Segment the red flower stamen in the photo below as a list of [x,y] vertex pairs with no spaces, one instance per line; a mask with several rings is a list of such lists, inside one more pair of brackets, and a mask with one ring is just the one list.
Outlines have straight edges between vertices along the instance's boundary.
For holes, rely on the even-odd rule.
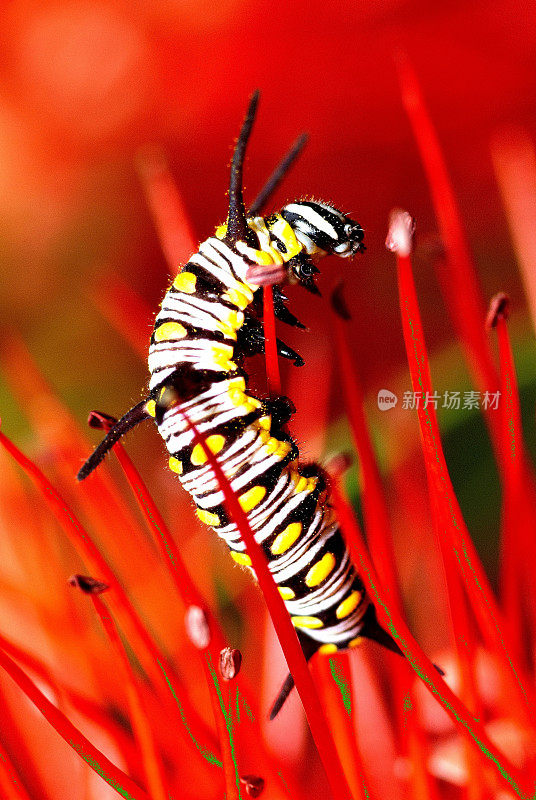
[[[438,278],[450,312],[460,338],[465,346],[468,364],[477,386],[482,391],[496,391],[498,379],[483,330],[484,306],[455,196],[438,138],[426,107],[416,74],[407,56],[401,53],[396,61],[403,103],[410,122],[428,180],[443,243],[446,249],[446,258],[442,270],[438,271]],[[487,415],[491,428],[496,427],[496,416]]]
[[[482,634],[489,647],[503,662],[515,691],[527,702],[526,690],[521,683],[519,665],[514,667],[501,630],[504,629],[502,615],[464,521],[450,479],[442,447],[434,403],[426,403],[426,398],[434,396],[409,255],[397,255],[397,269],[401,312],[404,337],[414,392],[419,393],[421,401],[417,410],[432,507],[437,526],[438,536],[450,590],[456,591],[459,573],[463,579],[463,586],[468,595]],[[458,595],[453,601],[457,607],[452,609],[453,613],[461,613],[463,597]],[[406,224],[398,215],[394,220],[395,224]]]
[[[371,797],[370,790],[367,785],[364,768],[356,737],[355,721],[353,717],[350,698],[347,698],[344,706],[339,688],[333,677],[334,668],[339,683],[343,682],[347,687],[351,686],[348,668],[348,653],[339,653],[332,657],[320,657],[315,661],[314,670],[319,676],[318,685],[326,716],[354,799],[361,800]],[[346,703],[351,707],[345,707]]]
[[220,742],[227,800],[240,800],[240,775],[237,761],[235,741],[235,734],[229,700],[229,685],[225,682],[221,685],[219,680],[210,655],[207,650],[204,655],[204,661],[205,673],[218,737]]
[[0,742],[0,789],[2,797],[6,800],[31,800],[22,781],[15,768],[10,758],[8,753]]
[[268,387],[269,393],[273,396],[281,395],[281,383],[277,348],[275,318],[273,300],[273,293],[272,286],[265,286],[263,289],[263,318],[265,342],[265,359]]
[[[166,784],[162,761],[154,736],[154,731],[142,698],[139,686],[113,619],[104,603],[95,591],[95,583],[102,585],[101,582],[89,579],[93,584],[89,594],[104,629],[109,642],[125,681],[125,686],[133,730],[138,743],[147,784],[151,800],[168,800],[169,794]],[[87,578],[82,582],[87,585]]]
[[[123,588],[89,536],[70,508],[32,461],[27,458],[0,430],[0,443],[13,457],[35,484],[41,493],[68,537],[80,554],[91,573],[99,575],[111,587],[110,600],[113,605],[121,626],[129,636],[138,656],[151,676],[156,686],[161,687],[163,701],[169,706],[169,697],[168,690],[171,689],[176,700],[180,694],[180,704],[187,716],[194,736],[197,740],[212,741],[212,736],[192,706],[183,690],[179,691],[179,682],[167,660],[157,647],[138,616]],[[187,741],[191,740],[182,724],[179,729]]]
[[[399,586],[389,520],[379,472],[365,418],[362,393],[351,358],[341,310],[342,294],[339,288],[333,315],[338,354],[340,361],[345,404],[360,465],[364,515],[369,549],[380,579],[390,595],[390,601],[402,615],[403,607]],[[396,730],[398,744],[412,764],[410,778],[415,800],[435,800],[438,796],[435,783],[426,770],[426,744],[415,715],[405,715],[403,710],[404,698],[411,696],[410,676],[398,668],[398,664],[392,658],[387,657],[387,667],[393,689],[394,705],[393,723]],[[346,467],[333,458],[328,466],[329,473],[340,479]]]
[[504,457],[504,497],[503,526],[501,544],[501,585],[508,629],[514,643],[517,660],[526,661],[524,620],[527,616],[534,625],[534,584],[530,566],[536,557],[536,548],[533,535],[534,497],[532,490],[533,486],[529,472],[529,460],[523,441],[518,385],[514,361],[507,325],[508,311],[507,295],[501,294],[493,299],[490,309],[493,319],[489,321],[496,330],[498,340],[501,384],[500,406]]
[[149,796],[117,767],[82,734],[59,709],[55,707],[5,652],[0,647],[0,665],[10,676],[28,698],[62,737],[80,756],[83,760],[113,788],[126,799],[133,800],[149,800]]
[[137,160],[138,170],[145,192],[148,204],[155,224],[170,273],[174,276],[197,248],[197,239],[193,232],[180,192],[172,176],[163,152],[157,147],[148,147],[139,151]]
[[363,508],[367,537],[372,555],[382,581],[392,594],[394,602],[401,608],[400,592],[392,542],[392,537],[382,484],[363,409],[363,395],[357,377],[349,346],[345,320],[350,318],[342,293],[342,286],[339,286],[332,297],[333,319],[337,354],[340,364],[339,374],[341,379],[345,402],[345,408],[349,421],[355,448],[357,453],[361,479]]
[[436,668],[418,645],[396,607],[387,605],[387,595],[375,573],[360,530],[351,508],[345,498],[337,479],[333,476],[332,495],[337,516],[353,562],[364,582],[368,593],[376,607],[379,620],[390,633],[405,655],[410,665],[426,687],[441,704],[455,723],[479,749],[483,758],[489,759],[491,766],[495,768],[497,777],[502,778],[519,796],[527,799],[533,796],[534,787],[529,792],[524,784],[524,777],[497,749],[490,740],[480,723],[452,691],[440,676]]

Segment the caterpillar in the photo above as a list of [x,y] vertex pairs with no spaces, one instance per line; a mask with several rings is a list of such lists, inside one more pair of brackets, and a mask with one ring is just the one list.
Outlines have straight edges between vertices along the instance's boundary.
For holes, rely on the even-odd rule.
[[[396,652],[401,651],[377,621],[375,608],[353,566],[329,501],[329,484],[319,464],[300,464],[298,449],[285,427],[296,408],[284,397],[258,399],[248,389],[248,378],[244,366],[245,358],[264,350],[260,283],[288,280],[316,293],[317,260],[331,253],[345,258],[364,251],[362,226],[328,203],[300,199],[265,217],[257,214],[305,142],[301,137],[246,214],[242,189],[243,162],[258,104],[258,91],[252,97],[232,158],[227,219],[199,248],[173,281],[157,314],[149,348],[149,395],[120,419],[79,471],[78,480],[85,479],[119,438],[143,419],[154,419],[169,451],[169,466],[195,501],[198,518],[212,528],[229,546],[234,561],[251,569],[251,564],[235,522],[226,513],[223,494],[200,443],[195,444],[188,419],[205,438],[206,446],[215,454],[247,517],[256,539],[262,547],[307,659],[316,652],[329,653],[359,644],[365,636]],[[286,307],[279,285],[273,285],[275,315],[287,324],[303,327]],[[271,710],[273,719],[294,685],[289,674]],[[301,365],[299,355],[278,340],[278,353]]]

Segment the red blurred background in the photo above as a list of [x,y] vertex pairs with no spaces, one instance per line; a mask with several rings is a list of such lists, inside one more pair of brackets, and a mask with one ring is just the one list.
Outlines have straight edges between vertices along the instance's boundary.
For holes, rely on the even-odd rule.
[[[378,389],[410,390],[401,330],[393,258],[384,249],[388,212],[395,206],[405,207],[417,218],[416,280],[437,389],[470,389],[454,333],[439,292],[432,263],[439,239],[430,194],[400,96],[394,60],[404,50],[415,67],[448,164],[486,299],[502,288],[511,294],[514,312],[513,328],[528,425],[534,425],[534,344],[505,214],[493,170],[489,142],[496,133],[521,127],[533,136],[536,124],[536,7],[492,2],[292,2],[287,5],[258,1],[223,0],[217,5],[193,0],[41,2],[16,0],[4,5],[0,44],[0,113],[1,325],[18,328],[50,383],[82,423],[89,408],[98,407],[118,415],[139,399],[147,378],[146,367],[99,313],[92,298],[113,274],[121,276],[155,311],[168,283],[167,268],[135,167],[136,155],[147,144],[159,144],[166,153],[196,233],[203,240],[225,217],[229,159],[250,93],[260,87],[262,99],[246,167],[246,198],[253,198],[279,158],[303,129],[311,135],[307,148],[274,199],[274,207],[303,194],[331,200],[365,227],[367,252],[352,262],[323,261],[320,300],[291,289],[292,309],[311,329],[308,334],[281,330],[282,336],[308,360],[302,370],[284,370],[284,388],[298,404],[295,432],[306,458],[346,444],[345,425],[333,425],[326,443],[323,424],[338,419],[344,409],[332,357],[327,297],[342,275],[353,317],[349,330],[355,362],[370,400],[369,411],[381,462],[393,470],[390,503],[396,533],[403,531],[400,565],[410,605],[433,599],[435,580],[423,591],[419,546],[430,535],[420,493],[421,463],[397,477],[395,466],[419,445],[414,417],[398,408],[389,418],[377,410],[374,398]],[[499,523],[499,497],[483,424],[468,416],[443,420],[449,464],[471,532],[488,547]],[[154,459],[144,473],[177,531],[190,504],[166,470],[157,434],[148,429],[129,439],[129,450],[146,466],[149,442]],[[4,429],[31,451],[36,438],[0,378],[0,402]],[[210,535],[188,516],[182,552],[206,591],[210,580],[200,577],[206,565],[197,556]],[[218,550],[216,572],[244,592],[249,580]],[[442,644],[443,622],[429,625],[435,608],[427,605],[428,616],[418,633],[426,646]],[[149,606],[165,603],[149,580],[143,586]],[[396,492],[414,502],[398,515]],[[494,544],[484,561],[494,570]],[[449,425],[457,429],[449,450]]]

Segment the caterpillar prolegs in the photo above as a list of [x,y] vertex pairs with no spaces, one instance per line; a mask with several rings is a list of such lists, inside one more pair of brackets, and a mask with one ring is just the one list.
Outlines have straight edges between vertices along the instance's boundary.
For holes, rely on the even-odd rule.
[[[300,465],[298,448],[284,428],[295,409],[287,398],[258,398],[248,391],[248,378],[244,366],[247,357],[264,350],[260,283],[296,282],[315,293],[316,260],[328,254],[349,257],[364,250],[362,227],[328,203],[300,199],[265,217],[257,215],[304,142],[300,138],[247,214],[242,193],[242,173],[245,151],[255,116],[259,93],[254,93],[232,159],[227,222],[199,247],[168,289],[156,318],[149,350],[149,397],[130,411],[115,425],[79,472],[80,481],[92,471],[120,436],[143,419],[153,417],[170,453],[169,465],[196,503],[198,517],[226,541],[237,564],[251,566],[236,525],[226,514],[222,490],[187,420],[205,437],[206,445],[215,454],[245,513],[258,543],[262,546],[307,658],[317,651],[327,653],[351,647],[368,637],[399,653],[396,643],[377,623],[375,610],[351,561],[329,501],[329,488],[319,464]],[[301,325],[287,309],[278,284],[273,287],[275,316],[290,325]],[[274,717],[294,684],[289,675],[271,711]],[[278,352],[298,364],[303,363],[297,354],[278,340]]]

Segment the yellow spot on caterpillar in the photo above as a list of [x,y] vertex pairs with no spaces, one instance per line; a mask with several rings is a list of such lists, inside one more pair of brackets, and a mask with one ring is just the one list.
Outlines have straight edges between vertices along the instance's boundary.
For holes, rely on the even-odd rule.
[[305,476],[301,476],[297,470],[292,473],[292,478],[295,483],[295,493],[297,494],[301,492],[307,492],[309,493],[315,489],[317,484],[317,477],[306,478]]
[[152,417],[155,417],[156,413],[156,404],[154,400],[149,400],[146,404],[145,408],[147,413]]
[[273,259],[271,255],[261,250],[255,250],[254,253],[255,253],[254,257],[259,265],[270,265],[273,263]]
[[289,587],[278,587],[281,597],[285,600],[289,600],[294,598],[295,596],[295,592]]
[[244,315],[242,311],[229,310],[228,315],[225,321],[232,327],[238,329],[243,325],[244,321]]
[[172,456],[169,459],[168,463],[170,470],[180,475],[183,471],[183,465],[181,461],[176,458]]
[[297,239],[290,225],[281,215],[278,214],[273,216],[268,225],[269,230],[283,242],[287,250],[283,255],[285,262],[302,251],[302,246]]
[[240,552],[231,551],[231,556],[237,564],[247,566],[251,566],[251,559],[246,553]]
[[229,390],[234,389],[239,389],[243,391],[246,387],[245,380],[242,376],[229,380],[228,384]]
[[280,444],[280,443],[275,437],[270,437],[265,445],[266,453],[269,456],[276,452]]
[[235,341],[237,340],[237,336],[235,330],[231,326],[224,322],[219,321],[215,323],[215,328],[225,336]]
[[363,641],[363,637],[359,636],[350,641],[348,645],[349,648],[355,647],[360,645]]
[[229,360],[233,353],[233,347],[229,345],[221,344],[212,345],[212,358],[215,366],[225,371],[236,369],[236,364]]
[[[207,437],[205,443],[212,453],[215,454],[219,453],[223,448],[225,444],[225,439],[222,435],[216,434]],[[205,464],[208,460],[204,449],[201,443],[194,445],[191,456],[191,463],[195,466],[199,466]]]
[[164,341],[175,340],[183,338],[187,335],[187,331],[184,326],[177,322],[165,322],[156,329],[154,337],[155,341],[159,342]]
[[294,626],[300,628],[307,628],[314,629],[323,627],[323,623],[319,618],[311,616],[296,616],[290,618]]
[[279,555],[287,551],[297,539],[300,535],[302,530],[302,524],[299,522],[293,522],[288,525],[275,539],[271,547],[272,554]]
[[285,458],[291,450],[291,444],[287,442],[280,442],[276,454],[281,459]]
[[337,652],[338,649],[336,645],[332,643],[327,643],[318,648],[318,652],[322,654],[331,654]]
[[264,265],[268,266],[274,264],[282,264],[283,260],[279,252],[270,248],[270,252],[253,248],[244,243],[245,242],[239,241],[236,246],[239,251],[246,256],[259,265]]
[[224,239],[227,232],[227,223],[218,226],[217,227],[215,232],[215,236],[220,239]]
[[296,477],[298,478],[297,482],[295,486],[295,493],[297,494],[303,491],[307,488],[308,484],[308,480],[306,477],[297,475]]
[[353,590],[339,605],[336,610],[336,616],[338,619],[342,619],[346,617],[356,609],[360,602],[362,595],[358,590]]
[[243,391],[239,389],[229,391],[229,398],[234,406],[238,407],[242,405],[247,403],[247,397]]
[[244,393],[241,393],[241,397],[237,396],[235,399],[231,398],[234,405],[239,406],[243,406],[244,413],[247,414],[252,412],[259,408],[260,402]]
[[236,340],[236,332],[243,325],[244,319],[244,315],[242,311],[228,310],[226,314],[223,315],[220,321],[216,323],[216,328],[225,335],[228,336],[234,340]]
[[314,587],[320,584],[330,573],[333,569],[336,563],[336,560],[333,554],[328,552],[317,562],[310,568],[305,577],[305,582],[308,587]]
[[261,427],[267,431],[270,431],[271,425],[271,415],[261,417],[258,421],[258,423]]
[[176,289],[189,294],[195,293],[197,277],[192,273],[187,271],[183,271],[178,274],[174,280],[173,285]]
[[248,414],[255,411],[262,406],[262,403],[255,398],[248,395],[244,394],[243,404],[244,408],[244,413]]
[[220,525],[220,519],[218,515],[214,513],[208,511],[204,509],[197,509],[196,513],[199,519],[204,523],[210,526],[214,527]]
[[241,310],[243,310],[253,301],[253,293],[246,284],[239,282],[236,286],[228,289],[223,295],[223,299],[230,302]]
[[266,488],[263,486],[254,486],[238,498],[243,511],[248,512],[257,506],[263,499],[266,493]]

